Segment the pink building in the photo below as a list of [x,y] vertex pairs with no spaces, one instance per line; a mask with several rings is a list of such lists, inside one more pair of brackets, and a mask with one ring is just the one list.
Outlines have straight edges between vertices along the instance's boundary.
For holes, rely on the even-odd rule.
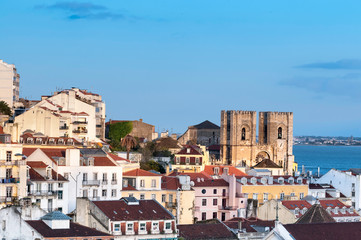
[[232,180],[228,182],[223,179],[201,178],[198,177],[191,180],[194,182],[195,198],[195,217],[198,220],[205,220],[215,218],[217,218],[223,221],[236,217],[245,217],[246,208],[247,204],[247,199],[236,193],[236,177],[230,179]]

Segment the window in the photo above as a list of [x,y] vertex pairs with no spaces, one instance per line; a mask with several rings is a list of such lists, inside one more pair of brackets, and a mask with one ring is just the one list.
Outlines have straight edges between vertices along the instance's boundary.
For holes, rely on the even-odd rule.
[[12,160],[12,151],[7,151],[6,154],[6,160],[7,162],[11,162]]
[[13,169],[10,168],[6,169],[6,179],[12,178],[12,170]]
[[116,232],[120,231],[120,224],[114,224],[114,231],[118,231]]
[[199,157],[196,157],[195,162],[198,166],[199,163]]
[[144,194],[140,194],[140,199],[143,200],[145,199],[145,195]]
[[258,193],[253,193],[253,199],[256,200],[258,199]]
[[93,189],[93,196],[94,198],[98,197],[98,190],[97,189]]
[[222,194],[222,196],[226,196],[226,189],[223,189]]
[[224,172],[227,176],[229,172],[229,168],[227,167],[224,168]]
[[263,199],[264,203],[266,201],[268,201],[268,193],[264,193],[263,195]]
[[206,206],[207,204],[207,199],[202,199],[202,206]]
[[156,194],[152,194],[151,197],[152,199],[156,199]]
[[5,232],[6,228],[6,220],[3,220],[2,223],[2,230],[4,230]]
[[303,199],[304,197],[304,193],[300,193],[300,199]]
[[219,173],[219,167],[215,167],[214,170],[214,175],[218,175]]
[[127,232],[133,232],[133,223],[127,223]]
[[111,191],[111,195],[112,197],[116,197],[117,193],[116,189],[112,189]]
[[282,129],[280,126],[278,129],[278,139],[282,139]]
[[112,184],[116,184],[117,182],[117,174],[116,173],[112,173]]
[[88,197],[88,190],[83,190],[83,197]]
[[146,223],[145,222],[141,222],[139,225],[139,226],[140,231],[144,231],[142,232],[146,231]]
[[213,204],[215,207],[218,203],[218,199],[213,199]]
[[293,198],[295,195],[295,193],[293,192],[290,194]]
[[64,191],[60,190],[58,192],[58,199],[61,199],[59,200],[63,199],[63,192]]
[[217,217],[217,212],[213,212],[213,219],[216,219]]
[[217,189],[214,189],[213,192],[213,194],[217,194]]
[[140,187],[145,187],[145,181],[146,180],[142,179],[140,181]]
[[176,164],[179,164],[180,162],[180,157],[176,157]]
[[156,186],[156,179],[152,179],[151,185],[154,189]]
[[65,179],[69,179],[69,173],[64,173],[64,177]]
[[93,173],[93,180],[98,180],[98,173]]
[[169,194],[169,202],[173,202],[173,194]]
[[102,192],[102,197],[107,197],[107,190],[103,189]]
[[103,184],[107,184],[107,173],[103,173],[103,179],[102,177]]
[[83,173],[83,181],[87,181],[88,177],[87,173]]
[[171,228],[171,222],[166,222],[165,224],[165,228],[166,230],[170,230]]
[[152,222],[152,231],[158,231],[159,229],[159,223],[157,222]]
[[201,193],[202,191],[202,194],[204,194],[206,193],[206,189],[202,189]]
[[246,132],[245,128],[242,128],[241,133],[241,140],[245,140],[246,138]]
[[6,197],[12,197],[12,189],[14,188],[10,187],[6,187]]
[[206,212],[202,212],[202,220],[206,220]]
[[353,198],[354,196],[355,198],[355,191],[353,191],[351,193]]
[[134,197],[134,195],[135,194],[131,193],[127,196],[132,197]]
[[186,164],[189,164],[190,162],[190,158],[188,156],[186,159]]
[[62,212],[62,207],[59,207],[58,210],[60,212]]
[[166,195],[164,194],[162,194],[162,201],[163,203],[166,202]]
[[283,200],[284,198],[284,193],[280,193],[280,200]]
[[58,183],[58,188],[63,188],[63,183]]
[[49,192],[53,191],[53,185],[54,184],[50,183],[48,185],[48,190]]

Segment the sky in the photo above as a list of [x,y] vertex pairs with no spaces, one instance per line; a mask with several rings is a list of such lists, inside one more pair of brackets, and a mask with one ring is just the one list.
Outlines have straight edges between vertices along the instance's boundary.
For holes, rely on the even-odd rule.
[[20,75],[20,96],[29,99],[40,99],[40,95],[48,95],[57,90],[77,87],[101,94],[106,104],[107,119],[120,120],[141,119],[156,126],[156,130],[183,133],[189,126],[208,120],[220,125],[220,110],[287,111],[294,112],[294,135],[345,136],[361,136],[361,17],[359,13],[361,1],[309,0],[263,0],[172,0],[106,0],[100,1],[0,0],[0,59],[15,64]]

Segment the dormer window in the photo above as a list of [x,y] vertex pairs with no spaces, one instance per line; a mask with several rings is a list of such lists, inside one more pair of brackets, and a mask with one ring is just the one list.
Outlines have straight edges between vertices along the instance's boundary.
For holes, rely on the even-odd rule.
[[219,173],[219,167],[214,167],[214,175],[218,175]]
[[42,144],[42,139],[40,138],[36,138],[36,144]]
[[190,153],[190,150],[192,149],[188,148],[187,149],[187,153]]
[[224,168],[224,172],[227,176],[229,173],[229,168],[227,167]]
[[58,144],[64,144],[64,139],[60,138],[58,141]]
[[27,137],[27,143],[33,143],[33,138],[29,137],[28,139]]
[[55,139],[54,138],[50,138],[49,140],[49,144],[54,144],[55,143]]
[[176,157],[176,164],[179,164],[180,162],[180,157]]
[[198,166],[199,163],[199,157],[196,157],[195,162]]
[[279,178],[278,181],[279,184],[284,184],[284,179],[283,178]]
[[251,182],[252,184],[256,184],[257,180],[256,178],[251,178]]
[[159,223],[157,222],[152,222],[152,231],[154,232],[158,232],[159,230]]
[[244,185],[248,184],[247,183],[247,178],[243,177],[241,180],[241,183]]
[[46,173],[46,175],[47,179],[51,179],[52,174],[50,173],[52,172],[51,168],[47,168]]

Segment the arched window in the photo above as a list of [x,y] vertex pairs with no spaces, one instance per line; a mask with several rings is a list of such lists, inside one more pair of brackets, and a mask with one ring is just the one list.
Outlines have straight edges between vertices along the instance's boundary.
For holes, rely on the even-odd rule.
[[246,138],[246,132],[245,128],[242,128],[241,133],[241,140],[245,140]]
[[278,129],[278,139],[282,139],[282,129],[280,126]]

